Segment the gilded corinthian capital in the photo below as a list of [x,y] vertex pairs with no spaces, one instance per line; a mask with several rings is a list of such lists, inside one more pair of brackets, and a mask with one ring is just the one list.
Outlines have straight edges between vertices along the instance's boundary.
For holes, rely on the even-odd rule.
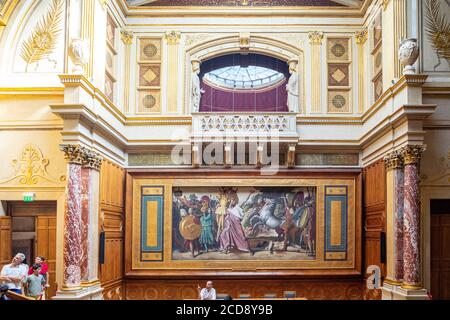
[[76,164],[81,165],[86,168],[90,168],[96,170],[100,170],[102,164],[103,158],[98,153],[91,150],[85,147],[78,145],[72,145],[66,144],[68,145],[60,145],[60,150],[64,152],[66,161],[71,164]]
[[367,29],[364,30],[356,32],[355,37],[356,40],[356,44],[360,45],[364,45],[366,42],[368,38],[368,33]]
[[390,153],[384,157],[385,166],[387,170],[398,169],[399,169],[403,168],[404,164],[402,153],[398,150]]
[[122,42],[126,45],[131,45],[133,41],[134,35],[134,33],[130,31],[122,30],[121,31],[121,38]]
[[71,164],[79,164],[79,165],[83,164],[84,155],[86,151],[84,147],[77,145],[60,145],[60,150],[64,152],[66,161]]
[[323,32],[315,31],[309,33],[309,39],[311,44],[319,45],[323,43],[322,42],[324,36]]
[[405,166],[406,165],[413,164],[419,164],[420,162],[422,153],[425,151],[425,146],[419,145],[415,145],[417,146],[407,146],[403,147],[400,151],[403,157]]
[[103,160],[103,158],[97,153],[93,151],[89,150],[90,151],[86,152],[83,163],[83,167],[93,169],[99,171],[100,171]]
[[166,31],[165,37],[169,45],[176,45],[180,43],[181,35],[182,34],[178,31],[168,31],[167,33]]

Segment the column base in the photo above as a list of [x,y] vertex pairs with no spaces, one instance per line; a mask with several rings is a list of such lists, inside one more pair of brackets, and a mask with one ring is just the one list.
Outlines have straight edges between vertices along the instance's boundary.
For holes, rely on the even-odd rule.
[[403,288],[399,285],[393,285],[388,283],[384,283],[382,289],[381,287],[382,293],[382,300],[429,300],[428,293],[426,289],[407,289]]
[[82,289],[74,291],[59,291],[57,292],[55,297],[52,298],[52,300],[103,300],[103,289],[100,284],[99,284],[87,287],[83,287]]

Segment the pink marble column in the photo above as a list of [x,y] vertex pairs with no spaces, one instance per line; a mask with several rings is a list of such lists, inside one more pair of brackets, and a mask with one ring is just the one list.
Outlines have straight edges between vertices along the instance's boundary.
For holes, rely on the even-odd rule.
[[81,180],[82,198],[81,202],[82,206],[81,219],[81,244],[82,254],[80,266],[81,278],[84,281],[88,279],[88,241],[89,219],[89,214],[90,206],[89,202],[90,188],[90,171],[92,170],[83,166],[81,170]]
[[403,161],[402,154],[398,151],[394,151],[384,158],[387,171],[391,171],[392,194],[389,200],[392,200],[392,215],[390,215],[393,230],[387,235],[392,239],[388,239],[388,241],[392,241],[392,257],[388,257],[393,260],[392,262],[392,268],[387,277],[386,281],[394,285],[399,285],[402,283],[404,266],[403,261],[403,244],[404,238],[403,234],[404,214],[404,184]]
[[83,149],[75,145],[62,145],[61,150],[65,152],[65,157],[68,163],[68,168],[65,209],[64,228],[64,257],[63,290],[77,290],[81,288],[81,269],[80,267],[83,254],[82,245],[82,175]]
[[99,173],[102,162],[102,157],[94,151],[89,150],[85,153],[82,170],[82,188],[83,192],[82,199],[82,238],[81,245],[83,250],[83,254],[81,264],[81,270],[82,286],[87,287],[98,284],[98,215],[99,203],[98,199],[99,195]]
[[423,146],[408,146],[402,149],[402,153],[404,160],[404,225],[403,229],[404,233],[404,249],[403,247],[404,263],[403,288],[408,289],[421,289],[421,276],[420,253],[420,212],[419,167],[421,154],[424,150]]

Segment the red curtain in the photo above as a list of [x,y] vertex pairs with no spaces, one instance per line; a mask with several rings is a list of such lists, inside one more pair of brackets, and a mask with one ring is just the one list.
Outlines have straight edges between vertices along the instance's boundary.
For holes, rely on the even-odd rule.
[[200,112],[284,112],[288,112],[287,101],[286,80],[279,83],[279,85],[268,90],[261,91],[247,90],[229,90],[213,87],[203,82],[202,87],[205,92],[202,96],[200,107]]

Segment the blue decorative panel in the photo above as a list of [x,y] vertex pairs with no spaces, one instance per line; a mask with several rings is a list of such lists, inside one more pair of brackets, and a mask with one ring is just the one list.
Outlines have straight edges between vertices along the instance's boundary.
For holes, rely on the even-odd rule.
[[163,248],[164,220],[164,199],[163,188],[155,187],[143,188],[141,207],[141,261],[163,261]]
[[348,205],[348,196],[347,187],[339,187],[334,186],[332,187],[326,187],[325,198],[325,260],[347,260],[347,239]]

